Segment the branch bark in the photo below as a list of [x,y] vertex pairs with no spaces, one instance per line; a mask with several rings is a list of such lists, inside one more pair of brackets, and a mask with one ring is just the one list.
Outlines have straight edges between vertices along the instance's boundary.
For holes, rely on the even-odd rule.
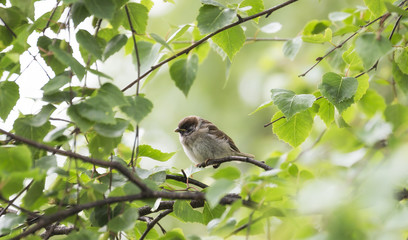
[[249,163],[264,169],[265,171],[274,169],[263,162],[247,157],[239,156],[228,156],[230,157],[226,157],[217,159],[210,159],[202,163],[197,165],[197,167],[199,167],[203,168],[211,165],[215,165],[220,164],[226,162],[236,161],[245,162]]

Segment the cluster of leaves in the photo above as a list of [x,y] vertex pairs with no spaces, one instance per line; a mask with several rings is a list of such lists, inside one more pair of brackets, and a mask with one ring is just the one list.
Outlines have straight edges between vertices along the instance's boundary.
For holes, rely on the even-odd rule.
[[[0,15],[0,75],[4,81],[0,82],[0,118],[5,121],[20,98],[18,84],[10,80],[14,74],[22,74],[19,56],[31,49],[26,39],[35,34],[42,35],[37,39],[38,58],[42,58],[52,76],[42,88],[44,106],[36,115],[21,115],[14,123],[12,131],[15,135],[2,131],[7,137],[0,148],[0,236],[17,237],[41,223],[35,220],[44,216],[56,216],[45,229],[45,239],[52,235],[56,226],[69,228],[68,239],[85,239],[114,238],[123,234],[130,239],[140,238],[157,239],[160,235],[154,227],[155,222],[145,216],[151,212],[162,211],[156,220],[169,214],[183,222],[194,222],[207,226],[208,234],[220,236],[273,234],[277,239],[293,239],[330,236],[334,239],[365,239],[368,235],[364,230],[379,223],[366,221],[371,215],[362,213],[353,219],[358,203],[353,199],[343,204],[334,204],[341,200],[327,197],[318,203],[325,203],[313,208],[313,197],[318,190],[324,192],[331,187],[319,182],[309,187],[310,180],[325,175],[295,161],[302,156],[300,146],[310,136],[318,115],[327,127],[325,142],[330,142],[331,136],[348,138],[341,148],[347,153],[363,148],[376,150],[371,154],[382,160],[383,155],[377,153],[378,147],[392,135],[393,148],[397,148],[408,128],[408,110],[405,96],[408,92],[408,63],[406,1],[365,0],[367,8],[357,8],[331,13],[328,20],[314,20],[307,23],[301,36],[288,40],[283,47],[283,55],[293,60],[304,42],[319,44],[341,40],[326,55],[317,59],[318,63],[327,59],[329,70],[322,75],[322,81],[312,94],[297,94],[291,90],[271,89],[271,101],[258,108],[255,112],[273,105],[280,110],[272,117],[273,133],[296,149],[287,154],[274,153],[266,160],[266,164],[277,169],[263,172],[259,168],[244,176],[238,168],[231,166],[221,168],[213,173],[214,183],[201,193],[185,195],[181,191],[167,197],[173,200],[168,212],[164,212],[163,202],[157,194],[186,188],[185,179],[171,177],[171,168],[142,169],[138,164],[141,157],[162,161],[170,159],[174,153],[166,153],[147,145],[139,145],[132,149],[121,142],[124,133],[138,131],[139,124],[153,109],[153,103],[144,95],[125,96],[123,92],[146,77],[145,85],[162,65],[169,63],[169,74],[176,86],[187,96],[196,77],[198,68],[212,48],[228,65],[243,46],[247,37],[243,23],[250,22],[259,30],[270,33],[281,27],[275,23],[259,28],[259,18],[297,1],[290,0],[284,5],[264,11],[264,0],[244,0],[238,4],[227,5],[211,0],[203,0],[195,22],[178,26],[167,39],[147,30],[149,12],[153,6],[152,0],[142,0],[137,3],[125,0],[58,0],[54,9],[34,19],[34,0],[1,0]],[[97,70],[96,63],[105,61],[123,48],[126,54],[133,54],[139,77],[122,90],[111,82],[112,78]],[[90,157],[108,162],[102,166],[82,155],[75,155],[77,138],[85,136]],[[57,109],[67,114],[66,125],[57,128],[50,122]],[[86,87],[86,77],[91,74],[107,81],[96,89]],[[181,228],[176,228],[164,234],[161,239],[186,239]],[[116,163],[132,172],[137,180],[148,186],[148,191],[118,170]],[[380,80],[376,74],[370,75],[376,67],[386,69],[389,65],[392,75]],[[61,35],[73,31],[80,48],[74,49]],[[370,85],[374,82],[381,84],[392,93],[386,102],[381,92]],[[90,17],[95,28],[94,35],[80,26]],[[317,218],[309,213],[326,216],[329,221],[323,227],[315,224]],[[233,201],[224,201],[226,193],[237,188],[240,196],[229,197]],[[80,214],[69,214],[62,210],[82,208]],[[346,129],[356,129],[363,124],[369,130],[352,132]],[[58,149],[64,149],[65,157],[58,157]],[[24,138],[25,142],[12,138],[16,135]],[[398,217],[386,214],[391,222]],[[367,182],[375,184],[378,179],[374,178]],[[23,196],[20,204],[13,202]],[[199,201],[196,205],[185,199]],[[385,128],[386,134],[376,134]],[[393,164],[385,169],[396,168]],[[36,240],[40,236],[29,236]],[[190,239],[201,239],[193,235]],[[48,178],[51,173],[56,179]]]

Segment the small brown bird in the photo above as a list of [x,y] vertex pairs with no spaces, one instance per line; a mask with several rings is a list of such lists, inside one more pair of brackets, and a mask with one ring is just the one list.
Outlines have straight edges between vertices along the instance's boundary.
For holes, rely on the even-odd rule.
[[[180,121],[178,127],[175,131],[179,133],[179,138],[185,152],[192,162],[199,164],[204,162],[209,159],[214,159],[232,156],[242,156],[251,158],[255,157],[253,155],[241,152],[229,136],[217,128],[214,124],[209,121],[197,116],[188,116]],[[220,165],[218,164],[212,167],[216,168]]]

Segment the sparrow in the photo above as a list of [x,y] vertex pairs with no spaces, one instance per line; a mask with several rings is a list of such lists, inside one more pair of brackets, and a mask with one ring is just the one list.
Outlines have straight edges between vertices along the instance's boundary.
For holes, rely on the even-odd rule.
[[[251,158],[255,157],[253,155],[241,152],[230,137],[218,128],[211,122],[200,117],[196,116],[187,116],[179,122],[178,126],[174,131],[179,133],[179,139],[186,154],[190,160],[198,165],[210,159],[214,159],[232,156],[242,156]],[[212,166],[215,168],[219,167],[219,164]]]

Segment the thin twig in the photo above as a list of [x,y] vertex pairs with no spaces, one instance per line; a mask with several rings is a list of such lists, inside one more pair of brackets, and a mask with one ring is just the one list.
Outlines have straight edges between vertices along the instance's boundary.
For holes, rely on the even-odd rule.
[[12,35],[14,38],[17,38],[17,36],[13,31],[3,19],[1,16],[0,19],[3,23],[4,25],[7,29]]
[[163,218],[172,212],[174,211],[171,209],[169,209],[162,212],[155,218],[150,222],[147,224],[147,228],[146,229],[140,238],[140,240],[142,240],[146,237],[149,232],[154,226],[156,224]]
[[18,198],[26,191],[27,191],[34,182],[34,180],[31,180],[29,184],[20,191],[13,199],[9,201],[6,207],[2,209],[1,213],[0,211],[0,215],[1,217],[14,202]]
[[204,189],[208,187],[209,186],[201,182],[191,178],[190,179],[189,177],[187,182],[187,177],[174,175],[166,175],[166,179],[170,179],[175,180],[180,182],[192,184]]
[[0,128],[0,133],[4,134],[11,138],[31,146],[48,151],[49,152],[81,160],[85,162],[100,166],[109,168],[110,167],[120,172],[136,185],[143,191],[147,191],[150,192],[151,190],[140,178],[135,175],[127,168],[118,162],[110,162],[92,158],[76,153],[69,151],[65,151],[60,149],[54,148],[50,146],[36,142],[32,140],[21,137],[22,136],[15,135]]
[[235,22],[231,24],[225,26],[209,34],[195,43],[181,51],[170,57],[153,66],[147,71],[140,76],[135,80],[122,89],[122,91],[125,91],[144,78],[156,69],[169,62],[185,54],[188,54],[189,52],[215,35],[228,29],[243,23],[244,22],[257,18],[264,15],[270,14],[286,6],[298,1],[299,0],[289,0],[257,14],[256,14],[243,18],[242,18]]
[[[290,38],[261,38],[253,37],[249,37],[244,40],[247,42],[265,42],[274,41],[283,42],[291,40]],[[198,41],[174,41],[170,43],[173,44],[194,44]]]
[[282,119],[287,118],[285,116],[281,116],[283,117],[278,117],[280,118],[276,119],[275,120],[264,125],[264,127],[267,127]]
[[[129,25],[132,33],[133,45],[134,45],[135,53],[137,64],[137,75],[139,79],[140,77],[141,66],[139,52],[136,39],[135,36],[137,33],[133,26],[133,24],[131,20],[129,11],[127,5],[125,5],[125,9]],[[137,122],[136,127],[136,129],[134,142],[132,150],[131,161],[130,159],[130,164],[132,167],[133,171],[135,171],[135,167],[137,159],[138,159],[139,151],[139,126]],[[139,94],[140,86],[140,81],[138,81],[136,87],[136,96],[140,95]]]
[[202,163],[197,165],[197,167],[203,168],[207,166],[219,164],[226,162],[236,161],[245,162],[249,163],[264,169],[264,170],[268,171],[274,169],[263,162],[259,161],[258,161],[252,158],[241,156],[228,156],[230,157],[226,157],[217,159],[210,159]]
[[44,33],[47,28],[48,28],[53,17],[57,9],[60,2],[60,0],[57,0],[56,6],[54,8],[51,14],[49,19],[48,20],[46,25],[42,31]]
[[258,221],[264,218],[264,216],[260,216],[262,217],[259,217],[251,221],[246,224],[243,225],[235,230],[226,237],[224,238],[226,239],[236,234],[246,228],[247,228],[252,224],[253,224]]

